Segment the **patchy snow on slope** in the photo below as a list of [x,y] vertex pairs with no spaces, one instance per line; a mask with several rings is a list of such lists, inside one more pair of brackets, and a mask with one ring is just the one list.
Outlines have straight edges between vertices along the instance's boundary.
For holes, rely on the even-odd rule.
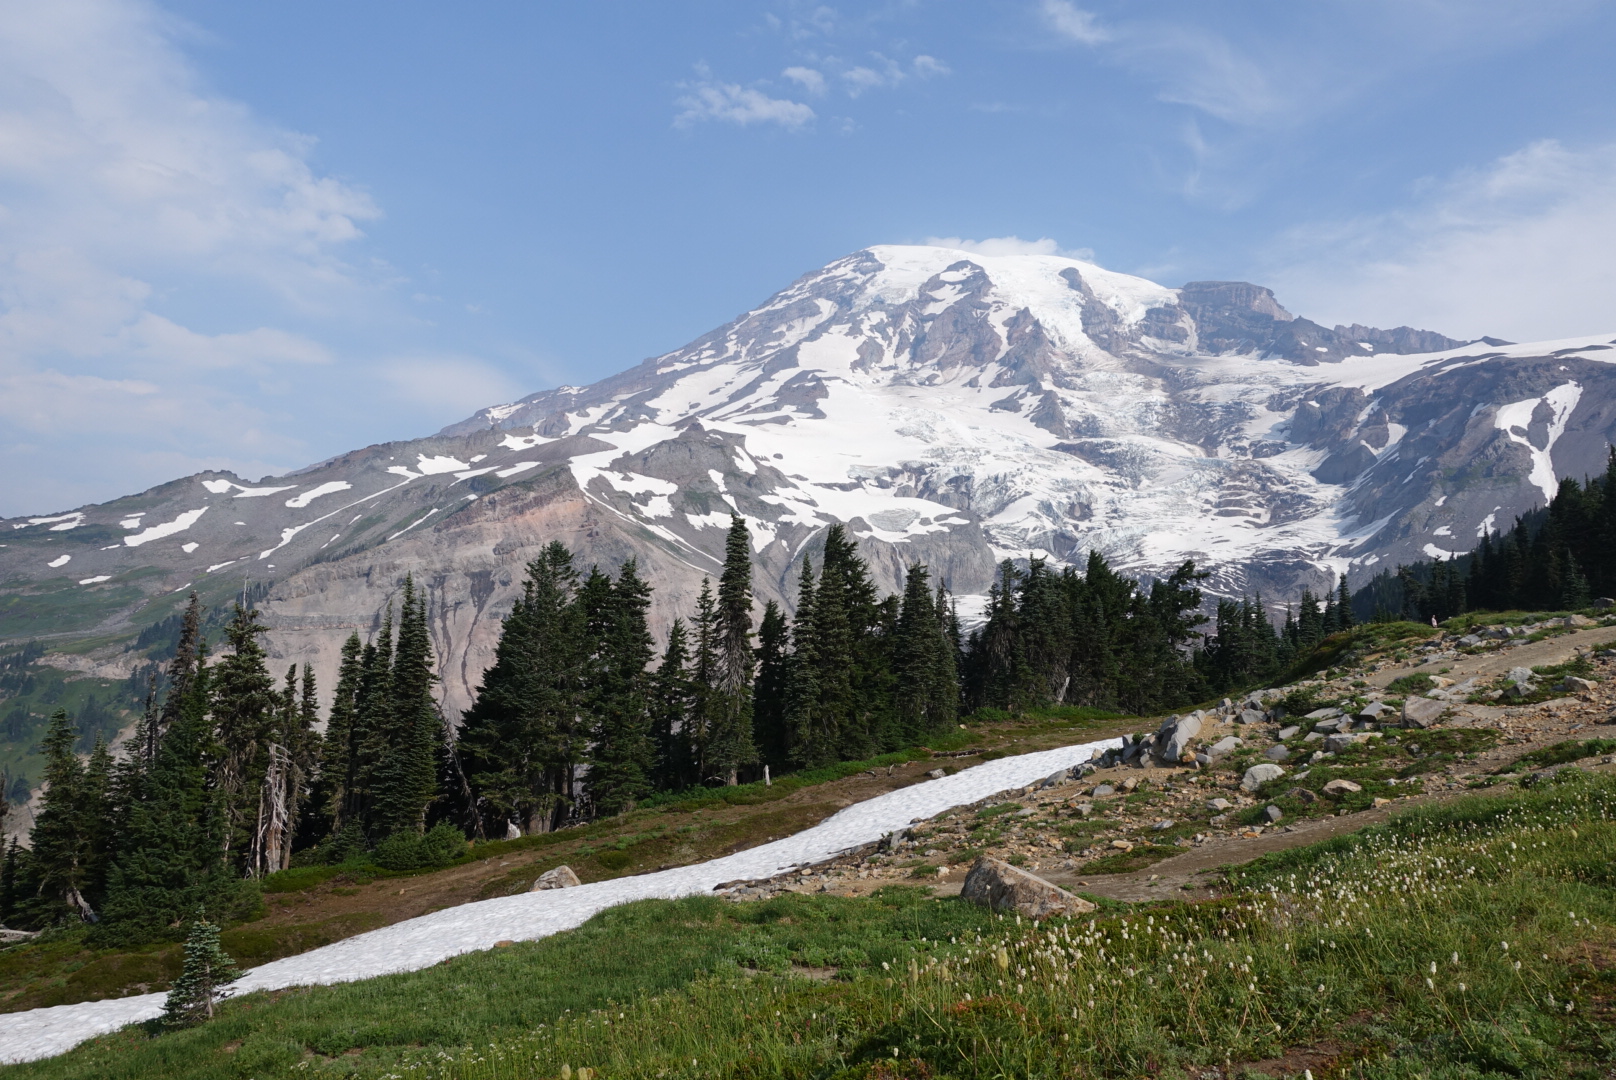
[[68,554],[65,554],[47,563],[50,568],[58,568],[65,565],[71,560],[72,556]]
[[[991,761],[938,780],[923,782],[847,807],[817,826],[785,839],[696,865],[557,890],[523,894],[456,906],[251,969],[235,986],[238,993],[301,985],[337,983],[426,968],[452,956],[492,947],[501,940],[533,940],[579,926],[601,910],[637,900],[706,894],[726,882],[763,878],[822,861],[947,810],[1026,785],[1090,759],[1095,752],[1121,743],[1113,738]],[[30,1061],[58,1054],[92,1037],[161,1015],[165,995],[159,993],[9,1013],[0,1042],[0,1063]]]
[[328,481],[285,501],[284,505],[290,508],[305,508],[314,500],[328,494],[351,489],[352,485],[345,481]]
[[129,547],[136,547],[187,530],[209,509],[205,506],[197,509],[183,512],[172,521],[146,528],[140,532],[123,538],[123,544]]
[[103,582],[111,579],[111,575],[99,575],[79,580],[78,584],[83,585],[88,585]]
[[[1552,462],[1553,447],[1565,430],[1569,418],[1581,398],[1582,387],[1574,382],[1567,382],[1552,389],[1540,397],[1530,398],[1500,406],[1495,417],[1495,427],[1504,432],[1512,441],[1525,447],[1531,456],[1532,468],[1529,481],[1542,491],[1546,500],[1552,500],[1557,491],[1558,481]],[[1541,404],[1550,411],[1543,447],[1539,447],[1532,442],[1528,431],[1534,414]]]

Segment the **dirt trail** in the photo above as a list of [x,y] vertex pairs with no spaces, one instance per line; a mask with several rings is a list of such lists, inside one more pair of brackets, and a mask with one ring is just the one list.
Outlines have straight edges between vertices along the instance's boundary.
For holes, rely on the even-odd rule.
[[1473,676],[1504,674],[1513,668],[1555,665],[1568,661],[1580,650],[1584,651],[1606,646],[1616,641],[1616,626],[1580,630],[1528,644],[1503,648],[1486,653],[1446,660],[1432,660],[1405,667],[1385,668],[1367,676],[1365,680],[1375,687],[1384,687],[1397,678],[1413,674],[1436,674],[1443,669],[1448,669],[1444,677],[1460,681]]

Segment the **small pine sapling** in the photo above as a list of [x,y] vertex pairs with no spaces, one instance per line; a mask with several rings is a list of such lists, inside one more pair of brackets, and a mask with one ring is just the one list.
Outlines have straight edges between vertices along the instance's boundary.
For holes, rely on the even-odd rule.
[[220,927],[209,923],[200,912],[190,931],[185,945],[183,971],[171,989],[165,1003],[163,1022],[167,1027],[185,1027],[211,1019],[217,1006],[226,996],[224,988],[243,974],[220,946]]

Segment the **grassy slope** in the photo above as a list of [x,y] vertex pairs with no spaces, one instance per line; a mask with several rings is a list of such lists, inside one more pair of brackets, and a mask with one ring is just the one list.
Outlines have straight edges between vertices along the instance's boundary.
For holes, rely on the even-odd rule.
[[1261,859],[1229,876],[1236,893],[1221,901],[1167,904],[1038,927],[996,917],[956,900],[924,900],[913,890],[891,890],[869,901],[795,896],[745,905],[707,899],[644,903],[604,913],[574,933],[457,959],[427,972],[236,1000],[212,1025],[153,1038],[137,1030],[106,1037],[52,1061],[0,1070],[0,1078],[150,1077],[413,1076],[479,1080],[557,1076],[564,1065],[598,1068],[601,1076],[1174,1076],[1193,1066],[1292,1075],[1351,1067],[1361,1077],[1605,1076],[1616,1056],[1616,894],[1616,779],[1569,773],[1553,785],[1418,809],[1375,829]]
[[[314,867],[284,872],[267,880],[264,917],[226,930],[222,944],[242,965],[253,966],[444,907],[525,891],[539,874],[565,862],[586,882],[696,863],[808,829],[848,804],[912,783],[938,764],[928,751],[914,750],[784,777],[769,787],[759,784],[693,792],[585,827],[544,835],[478,844],[463,861],[444,870],[397,874],[374,867]],[[96,949],[86,946],[84,930],[76,929],[33,944],[0,950],[0,1010],[14,1011],[165,989],[181,968],[181,948],[173,942],[134,949]],[[1107,720],[1089,710],[1064,709],[1038,713],[1018,720],[977,725],[935,742],[938,749],[981,747],[984,755],[999,756],[1119,731],[1139,721]],[[972,765],[983,757],[950,759],[948,767]]]

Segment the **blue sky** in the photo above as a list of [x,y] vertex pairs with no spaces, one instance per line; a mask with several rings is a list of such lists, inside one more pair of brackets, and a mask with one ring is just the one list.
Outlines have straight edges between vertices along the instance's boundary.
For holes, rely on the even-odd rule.
[[423,435],[482,406],[560,383],[585,383],[697,337],[824,262],[871,243],[1014,237],[1173,285],[1202,277],[1269,283],[1291,309],[1310,317],[1532,339],[1616,330],[1616,5],[1548,0],[1084,3],[1047,0],[870,3],[238,3],[219,0],[0,0],[0,513],[43,513],[132,491],[209,466],[257,477],[374,441]]

